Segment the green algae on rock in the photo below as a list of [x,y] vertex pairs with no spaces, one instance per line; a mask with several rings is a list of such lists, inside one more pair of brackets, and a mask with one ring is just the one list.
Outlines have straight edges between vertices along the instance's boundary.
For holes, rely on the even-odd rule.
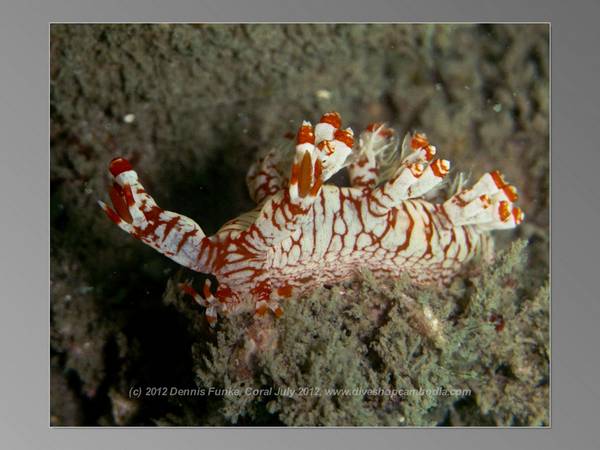
[[[416,287],[405,280],[386,283],[375,280],[368,274],[345,286],[318,289],[310,295],[287,303],[285,314],[275,322],[266,318],[258,324],[250,315],[233,318],[223,323],[217,331],[214,343],[202,342],[206,337],[200,326],[193,354],[197,385],[230,390],[237,389],[240,395],[212,396],[210,417],[194,417],[203,423],[222,424],[251,423],[279,423],[292,426],[473,425],[547,425],[549,396],[548,301],[548,284],[534,285],[527,275],[526,241],[517,241],[467,286],[458,280],[450,290]],[[192,323],[197,314],[171,285],[165,296],[165,302],[177,305]],[[500,312],[504,325],[501,329],[491,318]],[[432,329],[433,319],[438,325]]]

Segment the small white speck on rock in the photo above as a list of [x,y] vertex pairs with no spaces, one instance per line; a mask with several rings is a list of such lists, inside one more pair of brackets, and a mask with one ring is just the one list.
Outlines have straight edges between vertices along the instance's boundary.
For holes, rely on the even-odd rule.
[[123,121],[126,123],[130,124],[134,122],[136,118],[137,117],[133,114],[132,113],[128,114],[123,117]]
[[328,90],[324,89],[320,89],[315,92],[316,97],[322,100],[327,100],[331,99],[332,95],[332,93]]

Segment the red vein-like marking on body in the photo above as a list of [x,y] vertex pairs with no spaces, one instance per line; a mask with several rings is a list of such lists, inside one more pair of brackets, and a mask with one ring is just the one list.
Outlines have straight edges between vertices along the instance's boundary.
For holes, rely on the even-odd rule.
[[396,208],[392,208],[387,212],[386,223],[386,227],[382,233],[380,239],[382,239],[386,236],[388,232],[394,228],[397,220],[398,209]]
[[255,231],[257,237],[264,243],[266,243],[266,240],[262,232],[258,228],[254,223],[247,230],[246,234],[241,237],[244,245],[250,248],[252,252],[258,254],[261,250],[246,237],[254,236]]
[[432,250],[432,246],[431,242],[433,235],[433,218],[430,212],[422,205],[420,205],[423,210],[429,219],[427,227],[425,233],[427,244],[427,248],[425,252],[421,257],[427,257],[431,258],[433,255]]
[[448,255],[448,251],[451,246],[455,241],[456,243],[456,236],[454,228],[453,227],[449,230],[451,230],[451,238],[449,242],[443,249],[444,255],[444,259],[447,259]]
[[402,202],[401,205],[405,213],[409,220],[409,224],[406,231],[405,235],[405,239],[403,243],[396,248],[395,253],[396,255],[400,252],[405,250],[410,244],[413,229],[415,222],[406,205],[405,202]]
[[322,225],[325,225],[326,223],[326,216],[327,218],[326,211],[327,213],[326,206],[326,201],[324,191],[321,191],[320,200],[321,207],[322,211]]
[[[247,248],[246,243],[242,238],[232,239],[229,237],[220,244],[220,248],[212,265],[215,272],[221,272],[223,276],[229,276],[233,274],[247,270],[253,272],[250,278],[254,278],[265,271],[247,264],[246,265],[242,264],[243,261],[249,261],[256,258],[257,254],[251,251]],[[242,257],[232,262],[227,261],[227,256],[232,253],[238,254]],[[241,264],[241,267],[227,271],[223,270],[225,267],[233,265],[237,265]],[[236,248],[232,251],[228,250],[231,244]]]
[[472,246],[471,241],[469,237],[469,233],[467,228],[466,227],[462,227],[462,230],[465,237],[465,241],[467,246],[467,255],[470,254]]
[[359,220],[361,229],[364,230],[366,229],[363,214],[362,208],[362,204],[361,200],[353,196],[352,193],[349,193],[348,200],[353,207]]
[[441,212],[444,218],[446,219],[448,225],[449,224],[452,228],[452,222],[450,219],[450,218],[447,213],[443,204],[439,204],[441,205],[436,205],[436,211],[437,211]]
[[155,232],[158,227],[165,222],[160,220],[160,214],[164,211],[156,205],[147,211],[142,211],[146,219],[147,223],[146,227],[142,229],[141,227],[135,226],[134,229],[134,235],[142,240],[146,239],[152,242],[155,240]]
[[[383,217],[387,215],[388,213],[388,208],[380,202],[378,198],[377,197],[373,195],[369,195],[367,198],[367,207],[368,213],[375,217]],[[381,212],[374,211],[372,208],[371,202],[373,202],[377,204],[380,208]]]
[[320,160],[321,159],[317,159],[314,169],[314,179],[316,180],[311,190],[310,191],[310,195],[314,198],[319,191],[321,187],[323,182],[322,177],[322,164]]
[[287,205],[291,213],[295,216],[306,214],[307,210],[298,205],[291,202]]
[[180,216],[176,216],[169,220],[169,221],[165,222],[165,229],[163,235],[162,242],[164,242],[169,233],[170,233],[179,221],[180,220]]
[[201,259],[204,257],[205,261],[204,265],[208,267],[212,267],[212,257],[214,249],[219,245],[210,239],[203,239],[200,244],[201,248],[196,259],[196,264],[199,264]]
[[[394,201],[394,200],[386,191],[387,183],[383,184],[380,190],[381,194],[385,196],[389,199],[389,201],[393,203]],[[383,207],[386,207],[380,203],[377,199],[375,199],[378,204]]]
[[197,234],[198,230],[197,229],[193,229],[183,234],[178,244],[176,249],[176,253],[179,253],[186,242],[189,238]]
[[[292,222],[294,214],[292,210],[288,207],[286,211],[286,209],[284,204],[280,204],[280,209],[285,222],[288,223]],[[287,211],[288,209],[290,214],[288,217]],[[289,205],[290,205],[294,204],[290,202]]]
[[442,226],[441,222],[436,210],[434,208],[434,211],[432,215],[433,219],[434,232],[438,238],[438,242],[439,241],[441,236],[440,229]]

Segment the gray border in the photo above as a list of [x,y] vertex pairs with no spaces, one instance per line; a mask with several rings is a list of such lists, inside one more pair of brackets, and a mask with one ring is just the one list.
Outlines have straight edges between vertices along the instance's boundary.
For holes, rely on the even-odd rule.
[[[600,413],[600,388],[595,384],[599,374],[596,347],[599,327],[595,326],[600,314],[597,289],[591,288],[599,273],[594,259],[600,252],[600,241],[594,235],[599,223],[600,206],[594,195],[598,185],[595,179],[600,160],[600,151],[592,139],[592,127],[600,123],[597,81],[600,63],[598,56],[600,4],[596,1],[525,3],[519,0],[491,1],[420,1],[418,5],[400,1],[360,0],[324,4],[324,0],[234,2],[223,0],[153,2],[135,1],[30,1],[0,7],[0,36],[2,87],[0,94],[3,147],[0,153],[2,213],[2,289],[0,344],[5,361],[0,372],[0,434],[4,448],[82,448],[129,447],[162,448],[177,441],[180,447],[245,448],[304,448],[309,446],[346,448],[371,447],[469,448],[543,447],[548,448],[600,448],[600,438],[596,430]],[[539,430],[401,430],[397,429],[343,430],[286,429],[248,430],[201,429],[129,430],[48,429],[48,284],[49,280],[48,155],[48,21],[381,21],[392,21],[550,21],[552,25],[552,112],[553,266],[553,429]]]

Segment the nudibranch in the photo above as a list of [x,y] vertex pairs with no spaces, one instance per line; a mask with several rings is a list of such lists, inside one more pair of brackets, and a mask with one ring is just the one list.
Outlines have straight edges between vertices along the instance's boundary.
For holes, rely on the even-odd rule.
[[[123,230],[180,264],[195,271],[215,275],[219,285],[213,287],[208,277],[199,295],[188,283],[180,286],[206,309],[206,319],[213,326],[218,316],[250,310],[261,316],[271,311],[277,316],[282,314],[281,300],[321,285],[350,279],[361,269],[369,269],[377,278],[394,277],[405,273],[416,283],[448,283],[472,257],[482,251],[489,239],[489,231],[514,228],[524,219],[523,211],[512,204],[518,199],[515,187],[507,183],[498,171],[486,173],[470,188],[459,186],[449,198],[436,201],[450,166],[449,161],[436,158],[436,147],[421,133],[407,134],[400,146],[396,133],[382,124],[370,124],[356,142],[351,128],[342,129],[340,114],[325,113],[315,127],[305,120],[299,127],[291,167],[285,167],[285,154],[272,150],[252,165],[247,176],[248,191],[258,207],[228,222],[213,236],[206,236],[199,225],[188,217],[160,208],[143,187],[130,163],[121,157],[112,160],[108,169],[114,181],[109,193],[114,209],[99,201],[109,218]],[[348,170],[351,187],[340,187],[324,183],[345,166]]]

